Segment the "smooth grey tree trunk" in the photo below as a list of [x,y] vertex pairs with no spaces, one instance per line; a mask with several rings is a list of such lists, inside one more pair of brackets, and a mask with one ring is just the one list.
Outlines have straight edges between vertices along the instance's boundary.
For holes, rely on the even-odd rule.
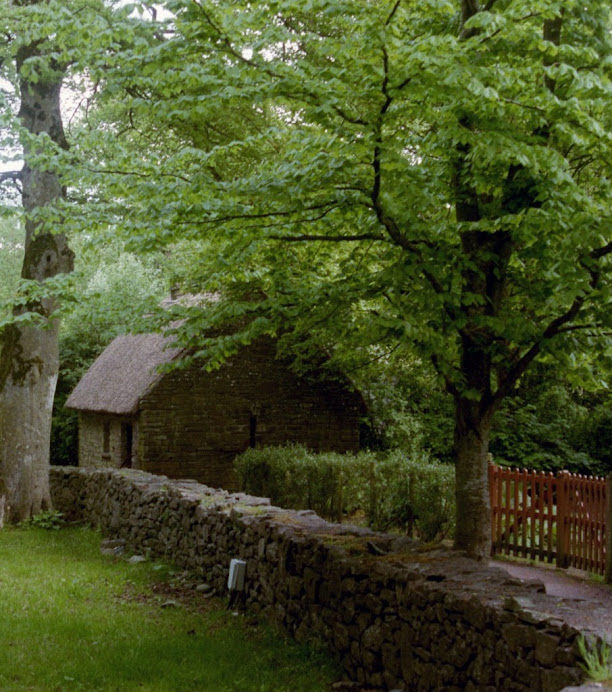
[[[30,304],[21,310],[39,313],[44,326],[22,326],[17,322],[0,332],[0,527],[5,521],[15,523],[51,507],[49,484],[49,454],[52,408],[59,367],[58,348],[58,323],[50,319],[56,307],[54,298],[46,298]],[[73,255],[55,221],[53,229],[43,224],[32,212],[53,205],[65,195],[57,172],[37,169],[30,163],[32,155],[38,152],[27,142],[24,146],[24,166],[21,173],[22,201],[26,216],[25,227],[26,233],[22,278],[41,282],[62,272],[70,272],[73,267]],[[21,105],[19,115],[23,126],[32,135],[46,134],[60,147],[66,146],[60,111],[60,93],[64,71],[50,60],[51,69],[40,79],[31,81],[21,78],[20,83]],[[38,56],[38,45],[19,49],[16,60],[18,73],[29,58]]]

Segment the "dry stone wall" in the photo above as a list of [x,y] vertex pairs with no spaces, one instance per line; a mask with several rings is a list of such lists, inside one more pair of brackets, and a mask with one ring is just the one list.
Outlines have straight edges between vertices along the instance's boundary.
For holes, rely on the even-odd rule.
[[54,506],[72,520],[84,520],[100,527],[105,536],[122,539],[132,551],[170,560],[182,568],[198,573],[221,593],[225,593],[230,559],[241,558],[248,564],[243,602],[288,630],[298,641],[320,636],[337,653],[349,678],[376,688],[409,690],[554,692],[582,680],[576,641],[580,626],[580,608],[547,596],[538,582],[525,585],[497,568],[488,568],[447,549],[428,549],[416,541],[326,522],[313,513],[275,508],[265,499],[208,488],[191,481],[174,481],[133,470],[55,468],[50,472]]

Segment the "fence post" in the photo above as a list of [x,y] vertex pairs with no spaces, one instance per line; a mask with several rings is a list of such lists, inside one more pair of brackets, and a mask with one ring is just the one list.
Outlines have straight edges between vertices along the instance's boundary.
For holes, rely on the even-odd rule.
[[605,583],[612,583],[612,472],[606,477],[606,506],[605,523],[606,545]]
[[568,511],[568,504],[567,481],[569,475],[569,471],[560,471],[557,475],[557,508],[556,523],[557,527],[556,548],[556,568],[567,568],[567,564],[566,545],[567,547],[566,535],[567,523],[565,519]]
[[497,524],[496,489],[496,475],[495,473],[497,468],[493,461],[493,457],[490,453],[488,456],[488,477],[489,485],[490,507],[491,540],[491,555],[495,555],[496,551],[497,529]]

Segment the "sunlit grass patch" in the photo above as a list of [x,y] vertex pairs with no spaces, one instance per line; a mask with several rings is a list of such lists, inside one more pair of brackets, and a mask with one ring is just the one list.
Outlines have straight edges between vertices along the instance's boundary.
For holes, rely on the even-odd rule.
[[193,599],[172,598],[171,569],[150,563],[128,564],[125,560],[99,555],[100,536],[94,531],[74,527],[51,532],[36,528],[0,530],[0,689],[45,691],[56,690],[144,690],[173,692],[180,690],[326,690],[339,672],[324,654],[299,646],[267,628],[253,625],[251,618],[234,616],[220,599]]

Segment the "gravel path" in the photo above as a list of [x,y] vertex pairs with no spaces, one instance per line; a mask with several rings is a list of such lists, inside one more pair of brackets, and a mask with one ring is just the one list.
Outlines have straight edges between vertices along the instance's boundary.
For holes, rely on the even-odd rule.
[[540,580],[546,585],[546,593],[564,598],[569,598],[583,600],[595,600],[601,602],[609,600],[612,607],[612,586],[593,581],[587,573],[576,570],[561,570],[549,565],[535,566],[504,560],[492,560],[488,563],[492,566],[501,567],[513,577],[526,580]]
[[[584,601],[584,609],[581,609],[581,621],[596,630],[609,632],[612,639],[612,585],[603,584],[592,580],[587,573],[576,570],[560,570],[551,565],[534,566],[513,561],[505,560],[490,560],[490,566],[501,568],[515,578],[527,581],[539,581],[543,583],[547,594],[558,597],[562,601]],[[597,615],[591,613],[594,607],[597,611]]]

